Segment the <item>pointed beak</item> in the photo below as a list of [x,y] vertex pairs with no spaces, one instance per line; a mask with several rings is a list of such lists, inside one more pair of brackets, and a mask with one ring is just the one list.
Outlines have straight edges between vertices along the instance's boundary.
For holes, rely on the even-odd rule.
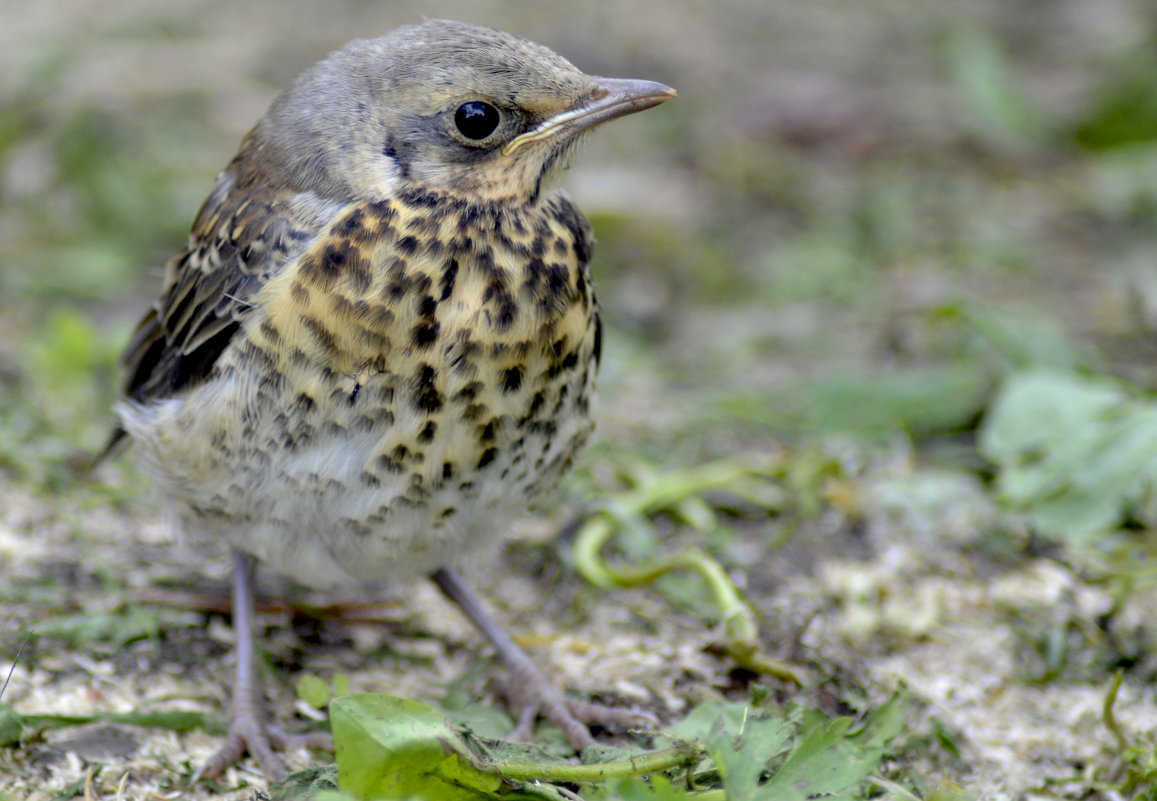
[[607,121],[653,107],[674,98],[677,94],[674,89],[659,83],[645,80],[627,79],[595,78],[595,90],[578,105],[545,120],[533,129],[522,134],[510,141],[503,149],[504,155],[510,155],[523,145],[561,135],[572,135]]

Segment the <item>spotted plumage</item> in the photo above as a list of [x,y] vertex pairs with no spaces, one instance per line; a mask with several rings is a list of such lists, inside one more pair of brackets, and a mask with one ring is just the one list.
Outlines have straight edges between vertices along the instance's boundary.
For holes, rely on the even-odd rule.
[[[552,183],[574,149],[594,124],[661,103],[674,93],[660,84],[588,77],[548,49],[502,32],[454,23],[429,21],[375,40],[356,41],[302,75],[249,134],[196,217],[188,248],[169,264],[160,301],[143,319],[125,353],[128,381],[119,416],[168,506],[186,530],[224,538],[243,554],[310,585],[433,574],[451,595],[446,571],[487,546],[558,481],[592,431],[591,406],[602,337],[589,266],[593,238],[587,220]],[[231,736],[233,759],[259,736],[248,730]],[[255,720],[233,713],[242,728]],[[544,704],[543,690],[527,703]]]
[[[194,382],[186,372],[158,383],[180,389],[177,399],[126,407],[125,424],[187,529],[210,529],[286,575],[313,584],[428,573],[486,546],[557,481],[591,431],[590,402],[596,364],[597,312],[588,266],[590,230],[570,201],[558,194],[535,206],[494,201],[478,205],[440,193],[404,192],[392,198],[346,205],[277,272],[226,278],[219,262],[209,272],[191,251],[186,266],[221,282],[234,299],[228,308],[196,309],[182,297],[148,321],[159,326],[169,312],[174,330],[198,331],[189,318],[230,334],[212,365],[199,355],[214,342],[215,331],[191,351],[204,376]],[[235,225],[228,192],[221,206],[203,212],[201,217]],[[547,252],[546,242],[564,241],[564,252]],[[236,242],[229,250],[239,254],[252,244]]]

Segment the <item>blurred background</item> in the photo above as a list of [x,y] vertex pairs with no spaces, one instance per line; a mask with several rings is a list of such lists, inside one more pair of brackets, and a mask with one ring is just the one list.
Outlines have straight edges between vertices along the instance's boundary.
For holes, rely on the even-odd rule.
[[33,4],[5,2],[0,37],[0,432],[0,461],[9,476],[52,481],[72,448],[100,448],[117,380],[113,357],[158,286],[162,265],[180,247],[204,193],[271,99],[296,73],[348,40],[435,15],[505,27],[550,45],[591,73],[647,77],[677,87],[680,101],[606,129],[574,163],[565,184],[595,223],[600,244],[595,269],[611,335],[602,387],[605,426],[617,436],[699,447],[712,431],[799,437],[808,429],[947,434],[972,426],[1010,359],[1074,359],[1067,336],[1111,369],[1149,385],[1154,361],[1149,328],[1157,309],[1153,269],[1157,117],[1153,6],[1140,0],[1074,0],[938,2],[633,2],[575,10],[543,3],[217,3],[186,0],[165,4],[116,0],[82,4],[49,1]]
[[[749,545],[729,545],[737,562],[788,575],[832,556],[860,536],[910,526],[908,544],[931,554],[950,546],[990,560],[978,573],[1020,569],[1041,552],[1122,590],[1096,609],[1114,611],[1153,575],[1157,422],[1147,393],[1157,385],[1157,7],[1147,0],[858,0],[714,0],[645,0],[583,5],[535,2],[277,2],[0,0],[0,507],[7,501],[7,559],[68,500],[71,518],[110,507],[147,527],[156,523],[146,484],[125,459],[89,483],[80,467],[105,443],[119,380],[116,356],[157,291],[164,262],[180,248],[203,196],[269,102],[297,73],[343,43],[428,17],[446,17],[508,29],[554,48],[588,73],[659,80],[679,90],[678,100],[605,128],[575,160],[564,185],[593,222],[598,240],[594,270],[606,321],[598,438],[570,492],[598,485],[625,463],[669,467],[783,451],[822,454],[784,482],[812,493],[794,507],[811,526],[773,519],[757,531],[764,543],[812,529],[807,554],[773,558]],[[1047,476],[1018,473],[1072,443],[1071,435],[1125,413],[1137,425],[1110,433],[1068,459],[1069,467],[1091,464],[1106,442],[1132,441],[1141,450],[1084,485],[1059,467]],[[1092,611],[1083,610],[1080,626],[1045,615],[1029,625],[1024,654],[1036,675],[1065,676],[1049,638],[1091,648]],[[1152,635],[1140,631],[1080,665],[1098,680],[1126,664],[1143,695],[1153,693]],[[865,491],[876,468],[889,470],[890,501]],[[1027,374],[1044,381],[1026,401],[1009,383]],[[1090,496],[1102,503],[1096,521],[1071,524]],[[1090,380],[1103,390],[1101,406],[1089,406]],[[869,633],[890,625],[881,611]]]

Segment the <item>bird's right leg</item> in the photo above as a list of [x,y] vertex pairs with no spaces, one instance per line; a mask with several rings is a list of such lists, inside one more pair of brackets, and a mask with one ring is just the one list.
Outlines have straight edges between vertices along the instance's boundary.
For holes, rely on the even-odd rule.
[[324,733],[290,736],[269,727],[262,686],[257,670],[254,636],[255,578],[256,560],[249,555],[234,548],[233,603],[233,626],[235,641],[236,673],[231,699],[229,731],[225,743],[193,777],[192,784],[203,778],[214,778],[240,759],[247,751],[255,758],[266,779],[272,783],[286,777],[285,763],[273,752],[275,748],[283,749],[294,744],[333,750],[332,737]]

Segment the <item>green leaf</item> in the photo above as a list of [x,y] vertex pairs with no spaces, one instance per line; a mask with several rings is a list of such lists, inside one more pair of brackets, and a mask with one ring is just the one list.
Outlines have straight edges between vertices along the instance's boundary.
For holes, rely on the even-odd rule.
[[298,698],[315,709],[323,709],[333,696],[329,686],[319,677],[310,673],[302,673],[295,683],[295,692]]
[[1048,123],[1026,93],[1017,86],[1014,71],[1002,44],[991,31],[976,25],[959,24],[950,31],[945,52],[948,71],[955,88],[965,127],[983,142],[1000,147],[1022,148],[1045,140],[1050,133]]
[[1074,340],[1055,317],[1027,309],[998,308],[981,302],[964,299],[945,304],[934,310],[933,320],[964,322],[974,331],[985,351],[995,353],[1007,370],[1041,366],[1068,369],[1075,369],[1094,366],[1087,350]]
[[316,795],[311,797],[311,801],[357,801],[356,797],[340,791],[330,790],[323,790]]
[[700,745],[680,741],[674,747],[658,751],[589,749],[582,763],[547,755],[534,746],[481,739],[467,729],[448,724],[436,710],[419,703],[383,695],[365,693],[333,699],[330,706],[340,789],[361,799],[398,798],[435,798],[448,801],[493,798],[500,793],[503,799],[544,798],[559,801],[565,796],[552,785],[556,783],[590,784],[658,774],[672,770],[685,770],[703,757]]
[[95,642],[108,642],[119,648],[141,639],[159,639],[161,630],[156,612],[131,604],[112,612],[82,612],[53,618],[38,623],[37,636],[62,638],[77,645]]
[[933,716],[930,721],[937,742],[949,753],[958,760],[963,759],[959,745],[957,741],[959,734],[950,730],[938,717]]
[[22,717],[14,710],[6,704],[0,704],[0,747],[10,747],[19,745],[24,723]]
[[713,735],[707,742],[708,752],[721,776],[727,798],[731,801],[744,801],[764,797],[759,780],[768,763],[788,747],[795,732],[785,719],[775,716],[770,711],[749,709],[738,732],[724,728]]
[[331,764],[313,764],[302,770],[293,773],[269,788],[269,795],[273,801],[357,801],[353,796],[342,793],[338,790],[336,767]]
[[884,749],[902,732],[907,713],[907,697],[902,689],[893,693],[889,700],[871,713],[856,732],[848,738],[859,747]]
[[673,782],[663,775],[658,775],[647,779],[632,777],[611,783],[601,792],[597,791],[588,797],[598,799],[612,799],[616,801],[691,801],[704,795],[704,793],[690,790]]
[[681,739],[706,741],[721,731],[736,733],[740,731],[749,714],[752,705],[742,702],[711,701],[701,704],[693,709],[687,716],[665,728],[667,734]]
[[1134,47],[1123,50],[1105,72],[1093,94],[1088,111],[1073,128],[1072,139],[1076,144],[1094,150],[1104,150],[1157,141],[1157,82],[1152,78],[1157,72],[1157,53],[1154,49],[1156,42],[1152,38],[1141,41]]
[[988,371],[977,362],[962,362],[957,364],[938,365],[864,376],[834,375],[800,383],[784,392],[762,398],[757,402],[742,403],[742,399],[730,398],[722,402],[728,413],[740,416],[758,415],[757,421],[795,430],[802,427],[822,431],[838,431],[869,438],[894,436],[900,430],[924,435],[963,429],[983,408],[992,388]]
[[879,754],[869,754],[868,758],[845,742],[845,735],[853,720],[847,717],[820,721],[809,729],[782,766],[763,788],[759,798],[794,799],[802,800],[819,795],[829,798],[856,785],[877,764]]
[[1119,527],[1132,508],[1152,496],[1157,485],[1157,402],[1136,396],[1127,385],[1104,378],[1093,378],[1041,368],[1012,375],[1002,387],[982,426],[979,445],[982,453],[1000,467],[999,486],[1003,499],[1012,507],[1025,511],[1041,533],[1075,544],[1092,544]]
[[[51,797],[49,801],[71,801],[82,794],[88,777],[81,777],[70,784],[66,785],[61,791]],[[92,776],[94,778],[99,775],[102,766],[97,765]]]
[[[701,791],[712,784],[723,788],[707,791],[710,797],[744,800],[846,797],[860,792],[865,778],[902,729],[906,711],[904,695],[897,693],[852,731],[853,718],[831,719],[818,710],[795,708],[785,715],[774,709],[733,702],[706,702],[666,731],[676,746],[659,752],[609,748],[589,749],[581,764],[548,756],[532,746],[481,740],[465,729],[448,724],[437,711],[418,703],[382,695],[362,694],[334,699],[330,705],[340,790],[361,799],[398,798],[477,799],[494,798],[562,798],[552,783],[596,785],[591,797],[676,799],[689,796],[675,786],[690,773]],[[760,783],[769,772],[775,774],[765,783]]]
[[224,735],[227,731],[227,726],[218,719],[199,712],[174,710],[176,711],[112,713],[105,713],[90,715],[32,714],[21,716],[25,727],[37,729],[48,729],[63,728],[97,722],[106,722],[154,728],[161,728],[181,732],[199,729],[214,735]]
[[[877,767],[886,747],[902,732],[906,714],[906,697],[898,691],[850,734],[853,718],[831,719],[819,711],[797,707],[787,715],[737,702],[703,703],[682,720],[666,729],[671,736],[703,741],[720,776],[727,799],[774,799],[778,801],[821,796],[827,798],[857,795],[866,776]],[[773,774],[767,782],[760,784],[761,777],[770,770]]]
[[906,696],[898,691],[884,704],[867,717],[857,732],[847,734],[852,722],[851,718],[830,719],[815,710],[802,710],[801,736],[795,748],[772,778],[764,785],[756,798],[786,801],[790,799],[859,797],[859,786],[878,765],[889,744],[902,732],[906,714]]
[[363,693],[333,699],[330,709],[340,789],[361,799],[372,799],[422,797],[450,801],[494,797],[504,784],[500,776],[475,769],[467,756],[469,752],[458,735],[437,712],[420,703],[380,694]]

